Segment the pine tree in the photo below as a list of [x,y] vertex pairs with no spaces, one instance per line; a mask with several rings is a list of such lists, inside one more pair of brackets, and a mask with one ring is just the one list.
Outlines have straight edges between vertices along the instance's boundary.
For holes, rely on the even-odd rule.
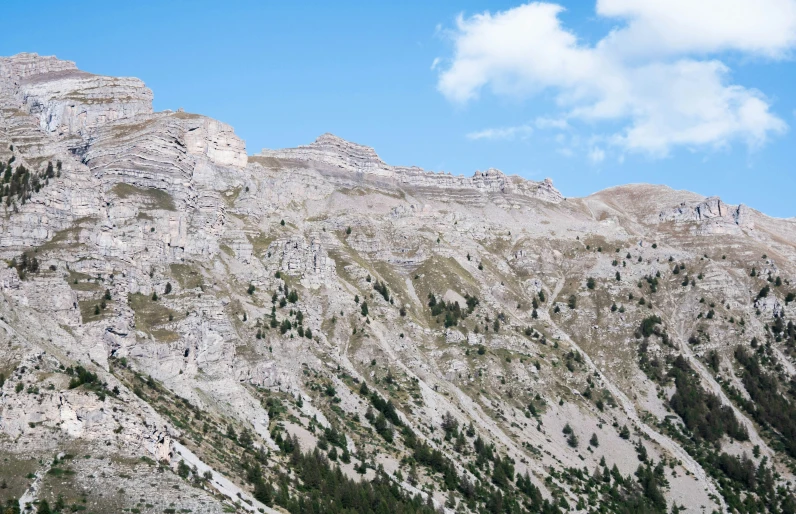
[[37,510],[37,514],[51,514],[51,510],[49,504],[46,500],[42,499],[38,502]]
[[259,480],[255,481],[254,486],[254,490],[253,495],[255,499],[268,506],[273,506],[273,495],[272,486],[264,482],[260,475]]
[[244,429],[241,433],[240,437],[238,439],[239,444],[245,448],[251,448],[253,441],[250,431],[248,429]]

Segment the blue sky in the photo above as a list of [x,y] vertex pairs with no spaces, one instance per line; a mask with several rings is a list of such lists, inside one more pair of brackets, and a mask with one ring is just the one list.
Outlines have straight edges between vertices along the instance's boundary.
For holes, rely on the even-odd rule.
[[154,92],[156,110],[183,108],[228,122],[246,141],[249,152],[308,143],[326,131],[375,148],[386,162],[469,175],[488,166],[536,180],[549,176],[566,196],[583,196],[610,186],[633,182],[659,183],[749,205],[775,217],[796,217],[796,187],[794,130],[796,69],[792,60],[796,39],[796,2],[792,0],[671,0],[664,14],[654,0],[561,1],[548,4],[473,1],[340,2],[139,2],[135,5],[85,1],[77,4],[51,1],[13,2],[5,6],[0,55],[29,51],[76,61],[80,68],[94,73],[141,77]]

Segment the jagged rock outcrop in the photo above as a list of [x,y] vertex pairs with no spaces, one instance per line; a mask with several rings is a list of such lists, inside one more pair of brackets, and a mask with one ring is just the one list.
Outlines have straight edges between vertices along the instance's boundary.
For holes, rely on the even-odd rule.
[[733,233],[739,229],[754,229],[754,224],[750,216],[749,208],[743,204],[736,206],[727,205],[718,197],[710,197],[696,204],[683,202],[679,206],[664,210],[659,215],[659,221],[690,222],[705,222],[700,226],[699,231],[704,234],[717,233]]
[[308,239],[295,237],[284,240],[278,240],[271,244],[268,251],[273,259],[279,262],[279,270],[289,275],[300,276],[305,283],[307,287],[316,288],[322,285],[330,285],[335,271],[335,263],[328,255],[319,236],[315,234]]

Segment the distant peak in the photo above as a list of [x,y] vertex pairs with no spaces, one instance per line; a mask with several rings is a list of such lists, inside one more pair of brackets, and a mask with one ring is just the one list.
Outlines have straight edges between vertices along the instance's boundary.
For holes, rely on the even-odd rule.
[[328,132],[321,135],[312,143],[307,147],[320,148],[325,148],[329,149],[334,148],[344,153],[353,154],[357,154],[359,157],[382,162],[378,156],[374,148],[349,141]]
[[357,144],[346,140],[330,132],[326,132],[317,137],[315,141],[311,144],[327,143],[331,142],[345,144]]
[[476,170],[473,177],[504,177],[505,175],[501,170],[494,168],[488,168],[486,171],[482,172],[480,170]]
[[259,156],[282,158],[301,161],[321,163],[332,166],[335,168],[358,172],[374,173],[381,175],[388,175],[392,173],[390,167],[380,159],[373,148],[348,141],[330,133],[323,133],[314,142],[294,148],[288,148],[277,150],[262,149]]

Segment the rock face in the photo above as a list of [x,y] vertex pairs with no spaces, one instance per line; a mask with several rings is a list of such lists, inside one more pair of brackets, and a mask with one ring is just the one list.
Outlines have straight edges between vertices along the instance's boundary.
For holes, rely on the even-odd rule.
[[35,54],[22,54],[9,58],[3,58],[0,64],[0,75],[3,79],[4,94],[15,99],[21,109],[37,117],[41,128],[47,132],[53,132],[60,136],[68,135],[89,136],[101,125],[111,121],[152,113],[152,93],[141,80],[134,78],[122,78],[99,76],[79,71],[73,62],[57,60],[53,57],[40,57]]
[[701,231],[706,234],[711,233],[730,233],[739,229],[754,229],[754,224],[751,218],[749,208],[744,205],[730,206],[724,203],[717,197],[710,197],[696,204],[681,203],[679,206],[662,211],[659,216],[661,221],[687,222],[708,222],[701,227]]
[[[94,76],[53,57],[24,54],[0,59],[0,324],[0,478],[0,500],[57,501],[59,493],[75,511],[88,504],[96,512],[230,511],[273,512],[253,496],[284,508],[311,501],[312,476],[299,469],[292,447],[321,452],[357,484],[377,479],[449,512],[482,512],[504,505],[551,513],[565,504],[584,512],[598,504],[613,512],[631,503],[668,511],[676,504],[689,512],[728,511],[739,495],[773,513],[791,501],[791,447],[772,437],[788,427],[758,430],[767,403],[752,395],[742,358],[746,351],[784,395],[796,373],[796,330],[791,322],[796,296],[796,220],[775,220],[751,209],[660,186],[629,185],[565,201],[549,179],[536,183],[492,169],[466,177],[385,164],[372,149],[325,133],[309,145],[248,155],[244,143],[226,123],[186,112],[152,112],[152,93],[140,80]],[[722,473],[750,467],[772,487],[768,493]],[[696,415],[685,415],[675,395],[686,379]],[[728,431],[730,417],[746,430]],[[722,427],[699,423],[721,418]]]
[[225,166],[244,167],[247,163],[245,143],[235,135],[233,129],[228,125],[206,117],[190,117],[183,123],[186,130],[185,138],[187,149],[190,154],[204,156],[217,165]]

